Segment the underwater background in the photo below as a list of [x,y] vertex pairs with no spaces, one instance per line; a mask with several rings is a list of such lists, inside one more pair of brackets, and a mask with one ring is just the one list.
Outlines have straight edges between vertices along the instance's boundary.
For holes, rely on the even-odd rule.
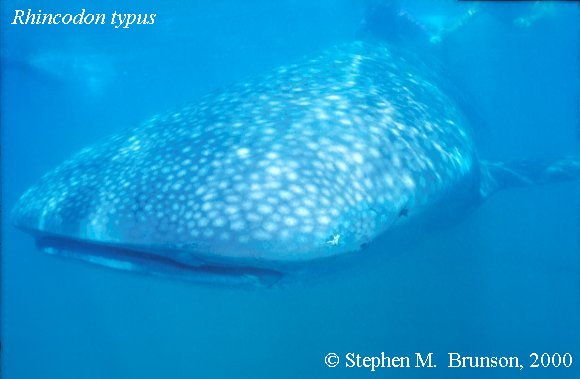
[[[355,378],[368,376],[402,378],[579,378],[580,374],[580,189],[578,182],[509,190],[498,193],[464,218],[403,247],[375,244],[368,247],[385,258],[346,269],[274,289],[217,288],[116,271],[39,253],[32,238],[10,226],[10,211],[19,196],[48,170],[100,138],[231,83],[259,74],[359,36],[370,2],[350,0],[266,0],[73,2],[60,0],[27,2],[2,1],[2,104],[2,376],[6,378]],[[579,11],[577,3],[485,3],[442,1],[401,1],[398,5],[433,32],[457,25],[430,57],[458,87],[472,121],[479,155],[487,160],[539,159],[580,154],[579,97]],[[106,25],[10,25],[15,9],[78,13],[82,7],[93,13],[157,13],[155,24],[119,29]],[[479,369],[447,369],[447,352],[469,355],[518,355],[527,367],[532,353],[571,353],[577,361],[571,368]],[[391,356],[434,352],[437,369],[380,369],[374,373],[364,368],[326,367],[324,360],[326,353],[378,355],[383,351]],[[461,25],[462,16],[472,8],[478,13]]]

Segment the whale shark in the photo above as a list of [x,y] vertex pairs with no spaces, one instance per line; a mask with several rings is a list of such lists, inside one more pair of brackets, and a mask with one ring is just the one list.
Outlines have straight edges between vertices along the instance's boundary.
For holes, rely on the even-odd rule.
[[580,179],[580,158],[569,157],[547,162],[488,162],[479,158],[468,119],[441,82],[441,78],[420,61],[387,44],[356,41],[331,48],[317,55],[276,69],[270,73],[208,94],[195,102],[151,118],[84,149],[48,173],[22,195],[12,211],[13,225],[31,234],[42,251],[119,269],[178,277],[194,281],[231,284],[255,283],[271,285],[290,275],[294,269],[344,256],[360,256],[367,245],[378,237],[424,220],[442,218],[476,205],[502,188]]

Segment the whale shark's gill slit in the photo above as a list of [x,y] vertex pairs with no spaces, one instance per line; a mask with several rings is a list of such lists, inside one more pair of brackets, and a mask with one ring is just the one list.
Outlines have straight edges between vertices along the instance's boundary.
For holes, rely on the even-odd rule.
[[244,265],[224,264],[213,262],[208,262],[201,259],[197,260],[195,264],[188,264],[177,261],[170,258],[146,252],[115,246],[99,244],[60,237],[44,236],[36,239],[37,248],[49,254],[78,259],[114,269],[137,272],[180,279],[193,282],[206,284],[227,285],[272,286],[279,282],[284,276],[282,272],[272,269]]

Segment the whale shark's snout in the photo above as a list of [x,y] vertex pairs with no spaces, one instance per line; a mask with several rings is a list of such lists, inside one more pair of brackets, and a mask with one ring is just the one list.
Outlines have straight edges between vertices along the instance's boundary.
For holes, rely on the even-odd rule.
[[252,261],[233,260],[229,261],[219,261],[195,258],[190,253],[184,261],[179,261],[179,255],[175,252],[167,252],[163,255],[160,251],[150,250],[136,250],[126,247],[88,242],[66,238],[50,236],[41,236],[36,239],[36,244],[39,249],[49,254],[68,258],[72,258],[115,269],[169,277],[197,283],[245,286],[272,286],[279,283],[287,273],[272,268],[252,266]]

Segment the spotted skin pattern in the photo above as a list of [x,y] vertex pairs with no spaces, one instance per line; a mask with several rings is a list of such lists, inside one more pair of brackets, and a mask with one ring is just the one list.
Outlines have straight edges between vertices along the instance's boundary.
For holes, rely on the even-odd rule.
[[199,101],[172,112],[156,116],[135,128],[124,131],[83,150],[46,175],[22,196],[13,213],[14,224],[38,235],[51,235],[99,244],[123,246],[187,263],[201,256],[228,259],[246,258],[276,262],[296,262],[353,252],[396,224],[418,217],[467,179],[479,175],[472,142],[463,118],[452,100],[447,97],[421,66],[399,56],[387,46],[357,42],[329,49],[317,57],[279,68],[268,75],[207,95]]

